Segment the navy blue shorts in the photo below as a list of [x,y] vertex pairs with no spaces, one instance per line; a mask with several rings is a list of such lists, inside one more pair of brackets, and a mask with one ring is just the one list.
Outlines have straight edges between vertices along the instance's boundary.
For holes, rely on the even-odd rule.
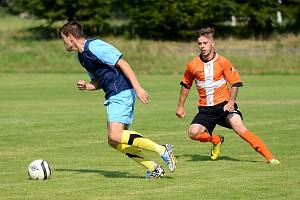
[[223,108],[227,103],[227,101],[221,103],[214,106],[200,106],[198,107],[199,111],[191,123],[192,124],[199,124],[204,126],[209,134],[212,135],[212,133],[214,129],[217,124],[224,127],[231,129],[233,129],[232,128],[227,119],[227,115],[235,113],[239,115],[240,115],[243,120],[243,118],[242,114],[240,111],[236,103],[234,105],[235,110],[232,112],[224,111]]

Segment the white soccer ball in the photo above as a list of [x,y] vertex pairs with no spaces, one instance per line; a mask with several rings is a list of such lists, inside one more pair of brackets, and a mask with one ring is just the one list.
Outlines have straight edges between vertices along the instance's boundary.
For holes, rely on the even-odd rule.
[[40,160],[35,160],[30,163],[28,167],[28,174],[30,179],[35,180],[44,180],[49,179],[51,175],[51,171],[50,166],[46,160],[38,159]]

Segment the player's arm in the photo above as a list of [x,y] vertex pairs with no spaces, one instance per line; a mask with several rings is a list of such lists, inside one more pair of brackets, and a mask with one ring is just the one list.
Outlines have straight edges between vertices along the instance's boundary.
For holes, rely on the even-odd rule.
[[177,117],[182,118],[184,118],[186,114],[185,111],[184,107],[186,99],[189,93],[190,90],[191,89],[183,85],[181,88],[179,98],[178,104],[176,112]]
[[90,82],[86,82],[83,80],[78,80],[77,83],[77,88],[80,90],[85,90],[92,91],[96,90],[101,89],[101,87],[98,81],[96,80],[91,80]]
[[229,83],[231,88],[230,89],[230,98],[228,102],[224,107],[223,110],[231,112],[234,111],[234,104],[236,101],[238,92],[238,88],[243,86],[243,84],[241,80],[238,72],[227,59],[224,59],[224,74],[226,79]]
[[234,110],[234,104],[236,100],[238,92],[238,87],[234,86],[232,88],[231,86],[230,93],[230,99],[226,105],[224,106],[223,110],[226,111],[233,112]]
[[186,114],[185,111],[184,107],[186,99],[192,86],[194,80],[193,69],[192,64],[189,63],[186,65],[186,69],[181,81],[180,84],[182,86],[180,92],[178,104],[176,111],[176,113],[177,117],[182,118],[184,118]]
[[137,96],[140,100],[142,103],[147,104],[149,103],[149,96],[147,92],[142,88],[135,74],[130,66],[123,58],[119,59],[116,65],[118,67],[122,70],[125,75],[130,81],[133,87],[133,88],[136,92]]

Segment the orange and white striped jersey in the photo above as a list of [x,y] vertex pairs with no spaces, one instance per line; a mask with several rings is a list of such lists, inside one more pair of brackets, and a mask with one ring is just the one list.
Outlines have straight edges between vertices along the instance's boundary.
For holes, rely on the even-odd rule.
[[228,100],[230,99],[230,91],[227,85],[228,82],[231,87],[233,86],[237,87],[242,86],[242,83],[238,72],[232,65],[229,60],[222,56],[215,53],[215,57],[211,60],[207,62],[202,61],[199,55],[197,56],[187,64],[185,72],[180,84],[189,89],[192,86],[194,79],[200,98],[198,102],[198,106],[213,106]]

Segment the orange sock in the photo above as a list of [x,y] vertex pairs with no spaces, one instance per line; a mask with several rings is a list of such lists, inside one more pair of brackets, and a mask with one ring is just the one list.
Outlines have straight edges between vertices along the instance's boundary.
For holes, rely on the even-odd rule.
[[200,133],[194,137],[191,138],[191,139],[200,141],[201,142],[210,142],[214,144],[218,144],[221,140],[219,136],[215,134],[212,134],[212,136],[209,135],[209,133],[205,132],[201,133]]
[[220,136],[216,135],[217,134],[212,134],[211,141],[212,143],[216,145],[217,144],[221,142],[221,140]]
[[256,151],[266,158],[267,160],[271,160],[273,157],[272,153],[271,153],[263,142],[259,137],[252,133],[248,130],[241,135],[239,136],[242,138],[250,144],[253,148]]

